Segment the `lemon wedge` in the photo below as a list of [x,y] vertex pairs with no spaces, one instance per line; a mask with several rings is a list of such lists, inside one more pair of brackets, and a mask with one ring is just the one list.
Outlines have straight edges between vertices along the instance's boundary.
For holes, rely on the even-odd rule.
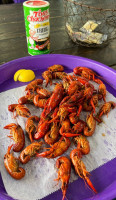
[[31,70],[30,70],[23,69],[19,70],[15,73],[14,78],[15,81],[27,82],[32,81],[35,77],[35,73]]
[[21,73],[22,72],[26,69],[21,69],[17,71],[16,72],[14,75],[14,81],[18,81],[18,78]]

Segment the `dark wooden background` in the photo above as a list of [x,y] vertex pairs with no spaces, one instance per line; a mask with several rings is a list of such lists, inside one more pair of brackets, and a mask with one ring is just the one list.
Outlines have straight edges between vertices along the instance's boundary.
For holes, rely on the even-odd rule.
[[[105,47],[101,48],[94,48],[78,46],[71,41],[65,30],[65,20],[64,14],[63,1],[61,0],[49,0],[50,4],[50,20],[51,34],[50,32],[51,48],[50,53],[55,54],[67,54],[76,55],[92,59],[98,61],[107,65],[115,69],[116,69],[116,38]],[[0,64],[2,64],[17,58],[28,56],[26,40],[25,28],[24,21],[23,8],[22,3],[18,4],[1,4],[0,7]]]

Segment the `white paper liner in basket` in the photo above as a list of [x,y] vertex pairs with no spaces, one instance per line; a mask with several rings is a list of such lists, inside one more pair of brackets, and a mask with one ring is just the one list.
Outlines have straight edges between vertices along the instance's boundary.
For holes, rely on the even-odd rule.
[[[17,103],[17,101],[20,97],[24,95],[25,86],[13,89],[4,92],[0,94],[1,103],[0,106],[0,164],[1,162],[0,169],[5,188],[8,194],[9,195],[16,199],[23,200],[30,200],[28,199],[34,200],[41,199],[46,196],[57,190],[61,188],[61,183],[58,184],[53,180],[57,178],[57,173],[55,167],[55,162],[57,158],[53,159],[49,159],[43,158],[32,159],[25,165],[20,165],[26,170],[26,174],[24,178],[18,181],[13,179],[6,171],[4,164],[3,159],[8,147],[13,142],[6,136],[9,134],[9,130],[2,129],[7,124],[17,121],[12,118],[12,113],[8,111],[8,105],[13,103]],[[103,116],[103,120],[104,122],[96,126],[95,132],[92,136],[88,138],[90,145],[90,153],[82,158],[85,164],[87,169],[89,172],[97,168],[107,162],[116,157],[116,128],[115,124],[116,116],[116,110],[114,109],[109,113],[107,119],[107,116]],[[36,108],[32,105],[27,105],[31,111],[31,115],[35,115],[39,116],[42,110],[43,109]],[[25,131],[25,125],[26,119],[18,116],[18,122]],[[116,101],[116,98],[111,94],[108,91],[106,101]],[[71,170],[70,182],[72,182],[79,178],[75,175],[74,170]],[[72,143],[70,147],[64,155],[66,155],[69,157],[71,150],[76,147]],[[83,112],[80,117],[80,118],[85,120],[87,112]],[[26,136],[26,146],[30,143]],[[54,85],[47,88],[53,90]],[[20,153],[13,153],[18,157]],[[101,100],[101,105],[103,102]]]

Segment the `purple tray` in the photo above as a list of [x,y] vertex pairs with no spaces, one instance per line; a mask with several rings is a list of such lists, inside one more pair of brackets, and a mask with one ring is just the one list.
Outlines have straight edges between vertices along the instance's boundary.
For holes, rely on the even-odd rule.
[[[110,91],[115,97],[116,95],[116,71],[101,63],[88,59],[76,56],[67,55],[59,54],[53,54],[49,55],[43,55],[35,56],[31,57],[31,56],[26,57],[11,61],[7,63],[0,66],[0,92],[2,92],[9,89],[18,87],[26,84],[27,83],[15,82],[13,80],[13,76],[15,72],[19,69],[23,68],[28,69],[32,69],[35,73],[37,78],[41,77],[41,73],[49,66],[53,65],[54,64],[60,64],[64,66],[66,72],[72,72],[72,69],[77,66],[84,66],[92,69],[97,72],[100,76],[102,76],[105,82],[108,91]],[[79,178],[79,179],[70,184],[69,185],[66,196],[68,200],[110,200],[116,197],[116,158],[112,160],[101,166],[95,170],[91,172],[91,180],[95,187],[98,192],[98,194],[93,194],[93,192],[86,187],[84,181]],[[0,177],[0,200],[12,200],[12,198],[7,195],[3,184],[1,176]],[[58,200],[62,199],[62,194],[61,190],[57,191],[46,197],[42,199],[44,200]]]
[[26,1],[27,0],[14,0],[14,3],[18,4],[16,3],[22,3]]

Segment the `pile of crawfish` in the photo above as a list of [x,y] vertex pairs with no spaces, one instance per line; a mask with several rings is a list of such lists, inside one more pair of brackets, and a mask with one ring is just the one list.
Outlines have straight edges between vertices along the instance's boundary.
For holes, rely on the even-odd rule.
[[[13,116],[15,119],[18,115],[27,118],[25,129],[30,141],[31,142],[29,146],[25,147],[25,136],[23,130],[19,124],[12,123],[4,127],[5,129],[9,129],[10,133],[9,137],[15,141],[10,147],[9,145],[7,152],[4,157],[4,164],[6,169],[11,176],[15,179],[22,179],[25,175],[25,170],[19,166],[19,160],[22,164],[26,164],[33,157],[55,158],[62,155],[70,146],[71,142],[75,142],[76,146],[77,147],[70,152],[70,158],[64,156],[60,157],[56,160],[56,167],[58,171],[58,177],[56,180],[61,180],[62,184],[61,188],[63,195],[62,200],[64,200],[70,177],[71,169],[71,163],[74,167],[75,171],[88,185],[96,194],[97,192],[89,178],[90,174],[86,169],[86,167],[81,158],[90,152],[90,146],[87,137],[91,136],[94,134],[96,126],[96,121],[101,124],[102,120],[102,116],[109,113],[111,109],[115,108],[116,104],[112,101],[106,102],[106,87],[100,79],[96,78],[98,75],[90,69],[85,67],[77,67],[73,69],[74,74],[70,75],[64,72],[64,67],[60,65],[53,65],[43,72],[42,76],[45,80],[47,88],[48,84],[52,85],[52,79],[59,79],[62,81],[59,83],[54,83],[55,85],[54,90],[51,92],[46,89],[42,88],[43,80],[41,79],[37,79],[28,84],[25,89],[25,95],[18,100],[18,104],[12,104],[7,107],[9,111],[13,112]],[[44,108],[40,116],[32,116],[28,108],[23,104],[32,104],[37,107]],[[79,118],[82,111],[87,111],[86,122]],[[98,102],[102,100],[102,98],[104,102],[100,109],[98,113],[96,113],[96,107],[98,107]],[[11,148],[15,152],[21,152],[19,158],[14,157],[13,153],[11,153]],[[91,80],[95,82],[99,85],[97,91],[94,86],[88,81]],[[46,143],[51,146],[46,149],[42,147]],[[45,150],[40,153],[39,151],[44,149]]]

